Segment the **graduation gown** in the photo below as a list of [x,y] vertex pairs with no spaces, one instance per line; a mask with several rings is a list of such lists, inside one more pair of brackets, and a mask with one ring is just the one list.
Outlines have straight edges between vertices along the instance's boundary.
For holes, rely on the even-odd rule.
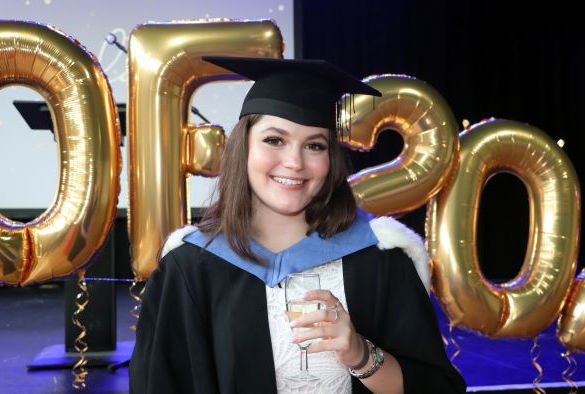
[[[166,254],[147,283],[138,324],[136,342],[130,366],[130,393],[276,393],[276,386],[274,366],[267,314],[265,283],[248,272],[195,245],[186,243]],[[357,331],[396,358],[401,366],[406,393],[450,393],[465,392],[465,383],[446,357],[436,319],[427,293],[411,260],[401,248],[381,250],[376,246],[370,246],[343,257],[342,261],[345,290],[349,313]],[[359,380],[352,377],[352,393],[365,393],[370,392]]]

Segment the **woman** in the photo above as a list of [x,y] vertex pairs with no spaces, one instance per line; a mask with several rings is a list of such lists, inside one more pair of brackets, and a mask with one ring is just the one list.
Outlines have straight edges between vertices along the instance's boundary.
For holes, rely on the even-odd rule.
[[[465,392],[465,384],[446,358],[428,294],[428,277],[424,247],[414,233],[389,218],[370,220],[356,209],[340,147],[336,144],[336,103],[342,93],[379,94],[376,90],[323,61],[305,61],[218,57],[203,58],[256,81],[245,99],[239,121],[229,137],[222,160],[218,202],[209,208],[198,228],[188,227],[173,234],[163,249],[160,265],[150,278],[145,291],[130,370],[131,393],[162,392],[200,393],[347,392]],[[284,290],[280,285],[288,274],[298,272],[319,272],[322,290],[308,292],[306,300],[320,300],[328,308],[304,315],[291,325],[311,328],[293,339],[285,314]],[[311,372],[321,379],[309,382],[293,381],[285,377],[298,368],[298,349],[295,343],[317,338],[309,348]]]

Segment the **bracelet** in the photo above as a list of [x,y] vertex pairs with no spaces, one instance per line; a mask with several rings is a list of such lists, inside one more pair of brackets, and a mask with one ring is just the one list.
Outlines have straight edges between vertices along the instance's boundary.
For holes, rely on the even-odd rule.
[[365,379],[371,376],[383,365],[384,361],[384,355],[382,350],[374,345],[373,343],[366,339],[367,344],[370,348],[370,353],[374,361],[372,365],[363,373],[359,373],[352,369],[349,369],[350,374],[355,377],[359,379]]
[[361,369],[366,366],[367,362],[368,362],[370,353],[369,347],[367,343],[365,338],[361,335],[357,334],[361,339],[362,344],[363,348],[363,356],[361,360],[356,366],[350,367],[348,368],[351,370],[357,370]]

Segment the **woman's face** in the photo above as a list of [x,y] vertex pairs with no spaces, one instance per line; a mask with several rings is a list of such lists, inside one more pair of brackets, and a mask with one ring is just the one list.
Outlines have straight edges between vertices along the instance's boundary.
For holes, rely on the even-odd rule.
[[328,129],[301,125],[285,119],[269,115],[265,115],[249,129],[249,148],[247,169],[248,177],[252,190],[253,206],[256,213],[268,212],[291,216],[301,213],[320,190],[329,171],[329,134]]

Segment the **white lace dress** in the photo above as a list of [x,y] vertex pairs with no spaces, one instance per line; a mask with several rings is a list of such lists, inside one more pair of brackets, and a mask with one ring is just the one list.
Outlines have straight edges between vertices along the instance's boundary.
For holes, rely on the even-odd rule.
[[[337,361],[333,352],[325,352],[308,354],[309,371],[320,379],[316,381],[303,382],[288,380],[286,376],[292,375],[299,371],[300,350],[296,344],[291,343],[292,333],[285,311],[285,289],[278,286],[271,288],[266,286],[268,317],[276,376],[277,392],[282,393],[309,393],[313,394],[324,393],[351,393],[351,378],[347,368]],[[341,259],[304,271],[306,273],[319,273],[321,288],[330,290],[340,301],[347,311],[347,306],[344,287]]]

